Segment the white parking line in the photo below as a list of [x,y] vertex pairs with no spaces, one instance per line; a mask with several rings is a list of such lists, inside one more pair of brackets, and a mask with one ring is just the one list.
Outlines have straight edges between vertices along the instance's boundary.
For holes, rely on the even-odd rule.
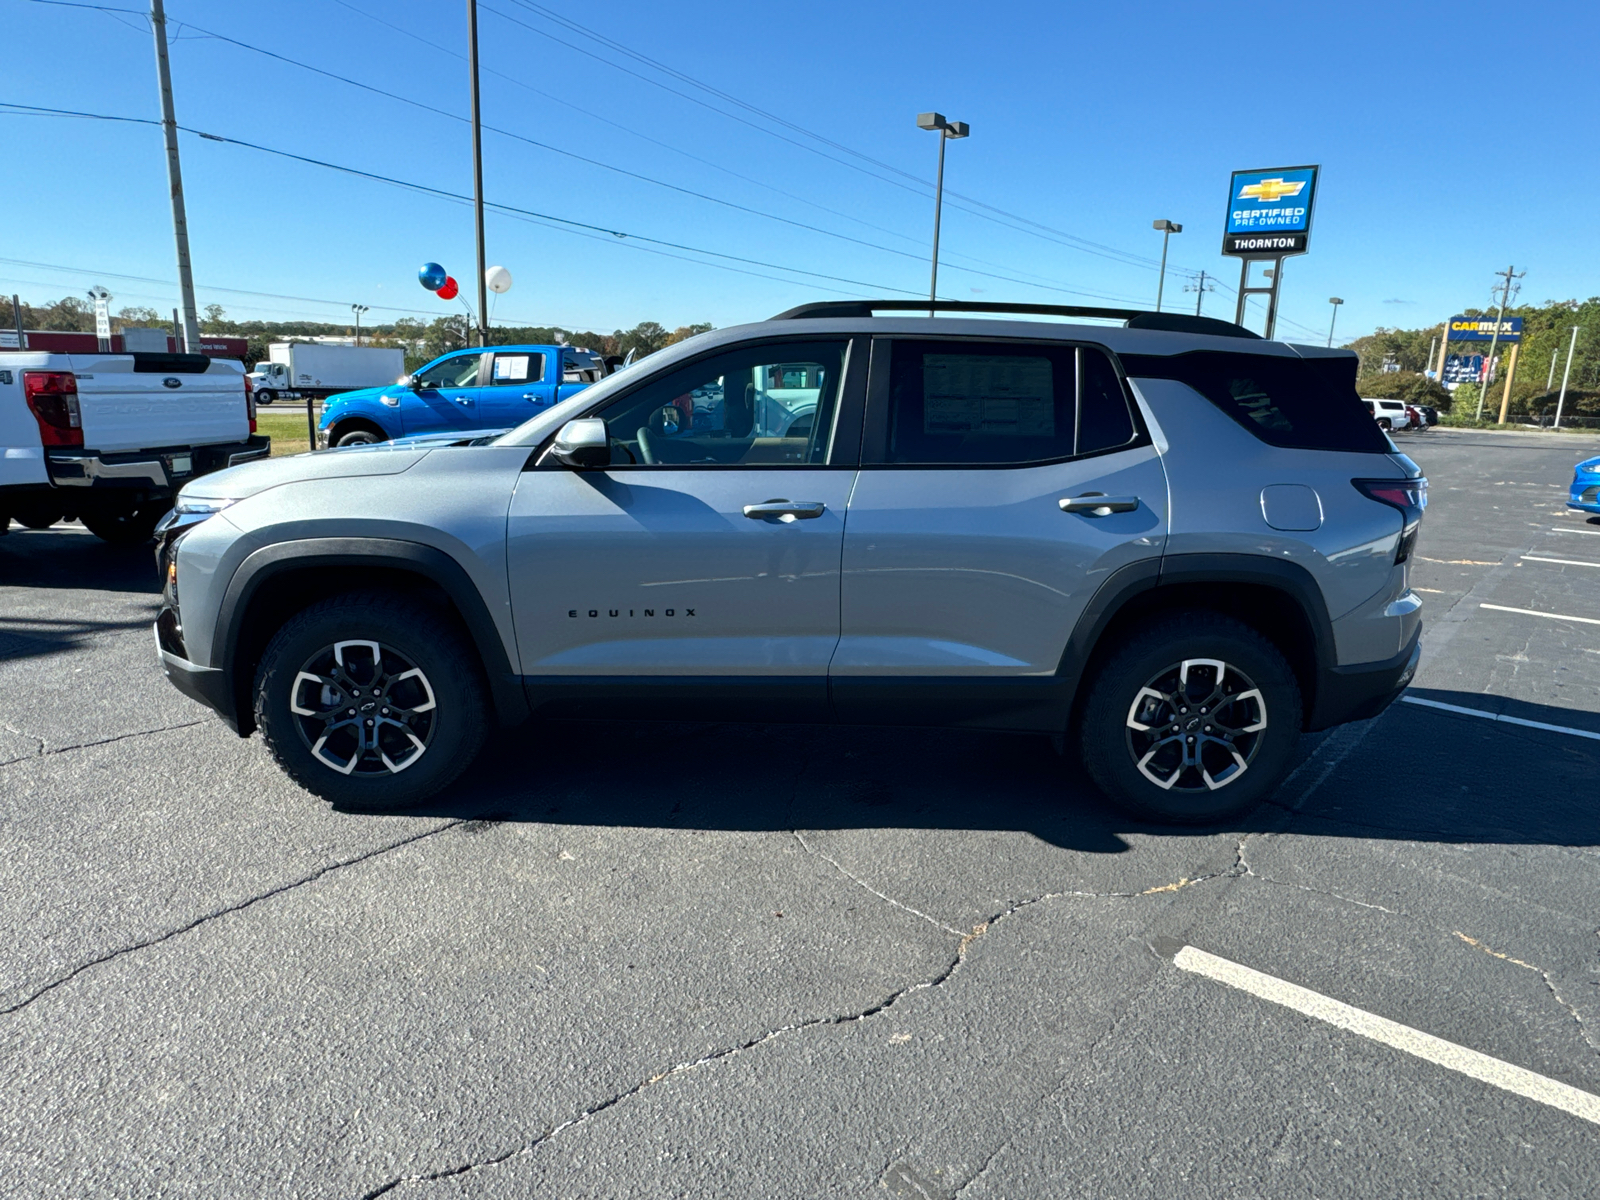
[[1563,565],[1570,565],[1590,567],[1600,567],[1600,563],[1594,562],[1527,555],[1520,555],[1521,560]]
[[1550,619],[1600,625],[1600,619],[1572,616],[1508,606],[1504,606],[1488,603],[1480,603],[1479,608],[1521,614]]
[[1580,529],[1556,527],[1552,527],[1550,532],[1559,533],[1581,534],[1592,536],[1600,536],[1600,530]]
[[1487,1084],[1565,1112],[1592,1123],[1600,1124],[1600,1097],[1485,1054],[1362,1010],[1289,982],[1185,945],[1172,959],[1178,967],[1415,1056]]
[[1586,730],[1542,722],[1450,704],[1420,697],[1401,696],[1402,702],[1492,721],[1564,734],[1592,740],[1600,741],[1600,734]]

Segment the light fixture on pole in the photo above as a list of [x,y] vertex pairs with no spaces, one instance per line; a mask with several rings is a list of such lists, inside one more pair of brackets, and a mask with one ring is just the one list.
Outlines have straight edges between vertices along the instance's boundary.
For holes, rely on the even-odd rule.
[[1332,307],[1332,312],[1327,343],[1328,348],[1332,346],[1334,331],[1338,309],[1344,302],[1342,298],[1334,297],[1330,297],[1329,302]]
[[360,324],[361,314],[369,310],[369,306],[358,304],[351,304],[352,311],[355,315],[355,343],[358,348],[360,345]]
[[[969,136],[969,125],[963,122],[949,122],[937,111],[918,114],[917,124],[920,129],[939,132],[940,136],[936,191],[935,213],[930,284],[930,304],[937,299],[937,276],[939,256],[940,221],[942,205],[942,189],[945,154],[945,141]],[[930,307],[930,317],[934,313]]]
[[1152,225],[1153,229],[1163,232],[1163,246],[1160,273],[1158,280],[1157,313],[1162,310],[1164,287],[1164,278],[1167,259],[1168,244],[1171,233],[1182,233],[1183,225],[1167,220],[1155,220]]

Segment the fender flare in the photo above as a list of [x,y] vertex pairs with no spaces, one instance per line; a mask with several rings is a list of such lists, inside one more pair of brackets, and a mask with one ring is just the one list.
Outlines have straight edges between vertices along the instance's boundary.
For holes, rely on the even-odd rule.
[[438,586],[454,604],[479,655],[489,685],[491,702],[501,727],[517,724],[530,714],[527,699],[484,597],[463,567],[443,550],[420,543],[375,537],[326,537],[278,542],[252,552],[236,567],[219,606],[211,665],[223,670],[223,693],[230,710],[222,713],[225,720],[243,735],[253,727],[248,698],[250,680],[237,677],[244,614],[261,587],[276,576],[291,571],[322,567],[390,568],[419,576]]

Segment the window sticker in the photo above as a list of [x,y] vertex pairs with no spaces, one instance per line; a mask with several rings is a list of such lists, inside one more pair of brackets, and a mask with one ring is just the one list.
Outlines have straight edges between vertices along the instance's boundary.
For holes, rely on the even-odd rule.
[[517,382],[529,380],[530,355],[510,355],[496,354],[493,364],[493,375],[496,382]]
[[923,358],[923,433],[933,435],[979,434],[1024,437],[1052,437],[1055,433],[1052,363],[1045,357],[925,354]]

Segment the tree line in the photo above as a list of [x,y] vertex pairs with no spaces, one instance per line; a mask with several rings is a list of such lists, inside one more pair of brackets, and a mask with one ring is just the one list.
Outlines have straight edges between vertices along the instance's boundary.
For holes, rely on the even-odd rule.
[[[713,328],[709,322],[668,329],[656,321],[644,321],[630,329],[607,333],[550,327],[491,326],[489,334],[491,344],[566,344],[610,355],[634,353],[641,357]],[[411,317],[361,327],[363,344],[403,349],[407,371],[413,371],[440,355],[473,344],[472,329],[464,313],[425,321]],[[249,347],[244,360],[248,369],[267,357],[269,344],[299,337],[354,336],[354,324],[307,321],[230,320],[223,306],[214,303],[203,308],[200,324],[202,334],[246,338]],[[20,303],[23,327],[40,331],[95,332],[93,303],[73,295],[41,304]],[[111,325],[114,335],[129,327],[170,327],[170,318],[147,306],[124,306],[111,315]],[[17,320],[9,297],[0,298],[0,328],[14,328]]]
[[[1505,316],[1523,318],[1523,333],[1508,409],[1508,419],[1533,420],[1554,414],[1574,325],[1578,331],[1564,413],[1589,417],[1600,416],[1600,296],[1583,300],[1548,301],[1540,305],[1507,306]],[[1362,396],[1434,405],[1459,417],[1476,413],[1480,388],[1475,384],[1463,384],[1452,392],[1423,373],[1438,366],[1438,339],[1443,335],[1444,322],[1413,329],[1383,328],[1346,344],[1360,355],[1359,391]],[[1484,405],[1485,419],[1497,421],[1502,392],[1510,364],[1510,347],[1502,343],[1498,350],[1499,366]],[[1452,354],[1489,354],[1489,342],[1451,342]],[[1499,310],[1467,308],[1458,315],[1493,319]],[[1397,369],[1384,371],[1386,363]]]

